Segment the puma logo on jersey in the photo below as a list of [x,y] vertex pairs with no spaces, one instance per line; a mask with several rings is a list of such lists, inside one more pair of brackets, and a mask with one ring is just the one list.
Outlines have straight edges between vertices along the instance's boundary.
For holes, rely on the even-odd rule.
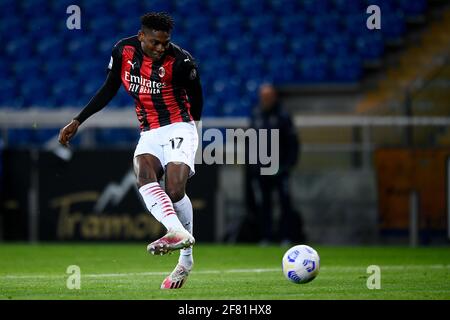
[[183,62],[186,62],[191,61],[189,60],[191,59],[187,58],[183,60],[185,61]]
[[133,63],[129,60],[126,62],[132,66],[132,69],[134,69],[134,64],[135,66],[136,62]]

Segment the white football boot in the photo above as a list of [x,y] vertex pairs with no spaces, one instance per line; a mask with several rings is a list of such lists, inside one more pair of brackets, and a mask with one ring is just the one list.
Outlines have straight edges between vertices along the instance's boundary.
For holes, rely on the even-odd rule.
[[171,230],[169,229],[166,235],[148,245],[146,250],[150,253],[154,255],[163,255],[178,249],[184,249],[190,247],[194,245],[195,241],[194,237],[185,229],[181,230]]
[[187,268],[179,264],[177,264],[177,265],[170,275],[165,278],[161,285],[161,289],[178,289],[182,287],[186,281],[188,276],[190,272]]

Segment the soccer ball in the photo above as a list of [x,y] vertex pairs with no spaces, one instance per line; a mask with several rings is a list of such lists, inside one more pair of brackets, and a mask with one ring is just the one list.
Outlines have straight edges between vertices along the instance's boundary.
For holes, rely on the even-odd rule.
[[320,258],[318,254],[314,249],[309,246],[305,245],[297,245],[287,250],[283,257],[282,262],[282,269],[285,276],[288,280],[293,282],[297,284],[301,284],[306,283],[311,281],[318,275],[320,266]]

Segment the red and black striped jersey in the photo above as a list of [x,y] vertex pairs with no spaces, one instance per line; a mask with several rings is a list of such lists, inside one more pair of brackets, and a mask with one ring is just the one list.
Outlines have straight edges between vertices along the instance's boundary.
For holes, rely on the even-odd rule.
[[194,59],[189,52],[172,43],[159,60],[153,60],[144,53],[136,35],[119,41],[114,47],[108,68],[114,76],[120,77],[122,84],[127,92],[134,98],[136,114],[140,123],[141,130],[145,131],[177,122],[188,122],[194,120],[199,120],[202,105],[197,105],[203,103],[199,76],[197,66]]

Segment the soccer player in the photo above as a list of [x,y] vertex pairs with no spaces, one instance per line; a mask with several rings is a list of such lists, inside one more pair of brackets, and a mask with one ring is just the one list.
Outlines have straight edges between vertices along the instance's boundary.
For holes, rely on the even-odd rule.
[[[120,40],[113,48],[107,76],[103,85],[79,114],[59,132],[59,142],[66,146],[79,127],[86,119],[106,106],[115,95],[122,84],[128,93],[134,98],[136,114],[140,123],[141,132],[139,141],[134,154],[134,168],[140,193],[148,209],[155,218],[165,226],[167,233],[161,238],[149,244],[147,250],[151,253],[160,255],[180,249],[180,255],[177,266],[169,276],[165,278],[161,286],[162,289],[179,289],[185,282],[193,266],[192,247],[195,241],[192,235],[193,227],[193,210],[191,202],[185,192],[186,180],[194,174],[194,159],[199,140],[194,120],[200,120],[203,104],[202,89],[195,60],[188,52],[171,42],[170,38],[174,23],[172,17],[165,13],[148,13],[141,17],[141,28],[137,35]],[[165,175],[165,190],[161,189],[159,182]]]

